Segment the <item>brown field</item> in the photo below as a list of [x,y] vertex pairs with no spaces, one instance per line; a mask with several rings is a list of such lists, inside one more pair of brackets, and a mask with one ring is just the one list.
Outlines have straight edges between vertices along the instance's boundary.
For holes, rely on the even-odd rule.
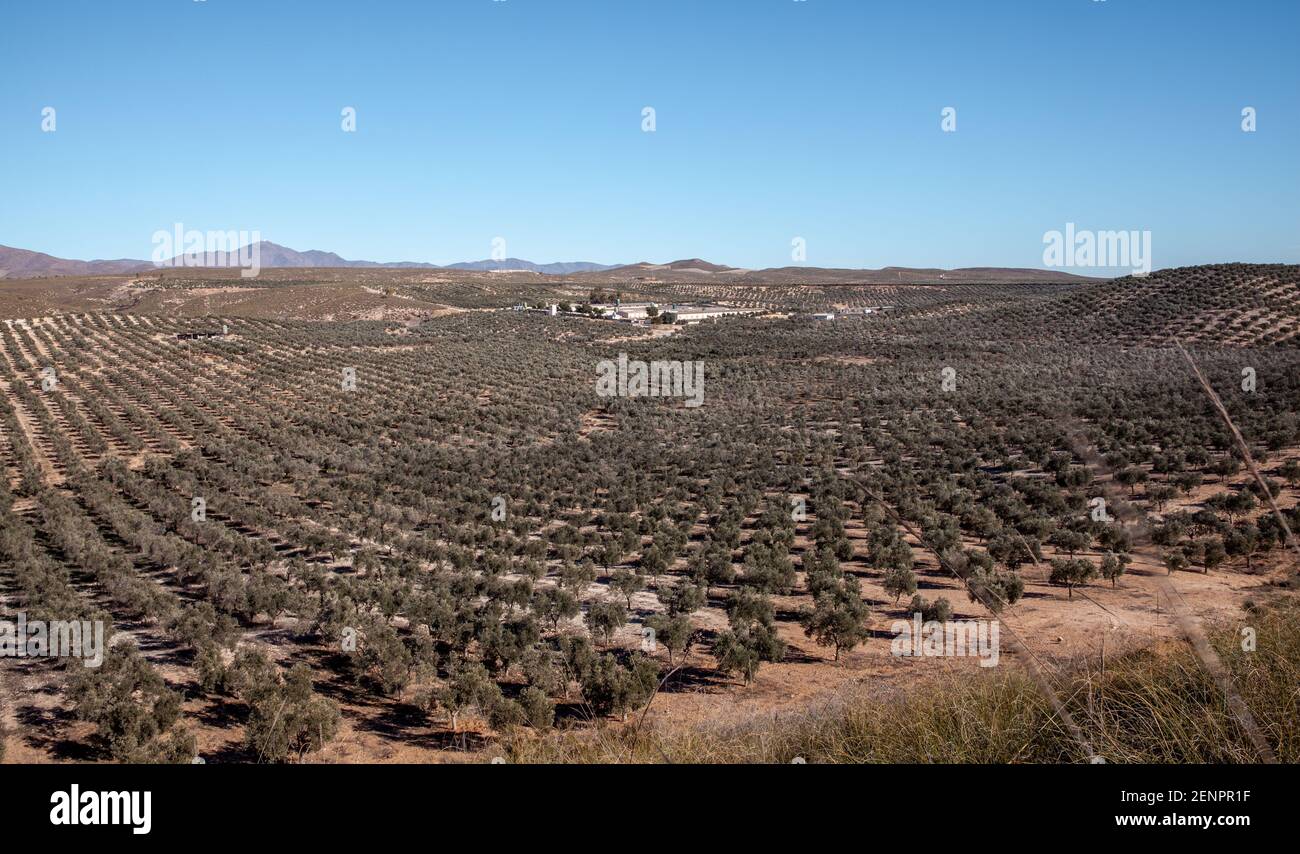
[[[624,298],[713,302],[766,309],[768,315],[689,326],[644,327],[510,310],[517,302],[582,301],[586,280],[437,270],[269,270],[245,283],[220,270],[0,283],[0,461],[4,468],[0,613],[102,614],[181,703],[179,716],[129,749],[76,696],[79,663],[0,658],[0,721],[6,762],[153,760],[163,737],[188,737],[206,762],[256,762],[257,691],[227,688],[202,666],[233,680],[237,654],[257,649],[279,674],[306,663],[316,697],[338,706],[337,733],[306,751],[305,762],[477,762],[505,736],[531,738],[547,726],[510,718],[530,684],[554,710],[556,728],[580,730],[640,719],[671,729],[759,720],[862,695],[888,699],[931,677],[973,674],[977,658],[900,658],[890,654],[893,621],[911,619],[910,594],[890,594],[880,543],[906,544],[917,594],[950,601],[954,621],[993,618],[948,561],[981,559],[999,538],[1033,539],[1039,552],[1013,565],[989,557],[989,575],[1017,575],[1024,590],[1002,614],[1001,668],[1021,668],[1029,655],[1051,674],[1135,650],[1181,645],[1180,611],[1206,627],[1233,623],[1249,605],[1294,599],[1295,560],[1276,536],[1248,559],[1229,545],[1275,524],[1265,502],[1230,510],[1222,496],[1250,496],[1256,482],[1169,342],[1186,340],[1233,415],[1291,525],[1297,521],[1299,270],[1232,266],[1160,272],[1137,283],[790,286],[626,281]],[[593,391],[596,362],[626,350],[633,358],[705,361],[707,402],[696,411],[669,400],[600,398]],[[586,637],[593,604],[625,601],[615,583],[638,578],[623,620],[591,652],[617,670],[647,659],[663,685],[597,711],[604,688],[590,672],[566,673],[562,641]],[[839,552],[832,585],[866,606],[865,636],[840,655],[806,634],[800,619],[815,606],[808,568],[818,550]],[[706,603],[688,613],[692,637],[683,657],[640,649],[645,622],[667,612],[658,594],[688,583],[710,543],[724,550],[735,577],[703,581]],[[743,630],[771,630],[785,648],[746,680],[716,652],[743,625],[726,610],[744,591],[758,593],[773,614]],[[1114,585],[1095,576],[1071,590],[1053,580],[1052,560],[1100,563],[1113,550],[1132,560]],[[447,700],[465,668],[484,662],[495,699]],[[788,537],[789,578],[772,583],[759,573],[766,543]],[[572,592],[581,610],[552,622],[541,617],[545,591]],[[813,323],[807,311],[891,305],[882,313]],[[1116,522],[1089,524],[1087,502],[1104,495]],[[1213,540],[1228,551],[1204,573],[1194,558]],[[807,515],[789,525],[777,518],[792,498],[806,501]],[[1164,559],[1180,549],[1194,556],[1187,570],[1170,573]],[[1089,462],[1072,443],[1077,428],[1104,463]],[[1237,391],[1243,365],[1258,373],[1257,391]],[[359,629],[361,652],[339,647],[339,632]],[[1072,552],[1052,538],[1073,531],[1087,540]],[[951,536],[942,566],[930,538]],[[340,389],[340,371],[355,370],[356,390]],[[205,498],[206,519],[192,519],[192,497]],[[496,496],[510,509],[503,520],[491,516]],[[956,389],[939,385],[952,367]]]

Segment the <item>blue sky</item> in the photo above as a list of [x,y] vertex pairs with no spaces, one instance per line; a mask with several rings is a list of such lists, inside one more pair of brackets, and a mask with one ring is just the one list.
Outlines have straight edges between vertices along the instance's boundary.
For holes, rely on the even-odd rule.
[[[537,261],[660,262],[689,256],[749,267],[788,266],[793,237],[805,238],[809,266],[1043,266],[1043,234],[1072,222],[1080,229],[1151,230],[1155,267],[1237,260],[1300,263],[1300,2],[1177,0],[908,0],[445,0],[346,2],[279,0],[125,0],[6,2],[0,37],[0,243],[73,258],[150,257],[153,233],[181,221],[188,229],[259,230],[263,238],[295,248],[333,250],[350,259],[450,262],[489,257],[494,237],[505,237],[508,254]],[[957,131],[941,131],[941,110],[957,109]],[[1257,132],[1240,130],[1245,106],[1257,110]],[[56,131],[41,132],[41,110],[56,108]],[[656,132],[641,131],[645,106],[656,109]],[[357,112],[356,132],[341,130],[341,110]]]

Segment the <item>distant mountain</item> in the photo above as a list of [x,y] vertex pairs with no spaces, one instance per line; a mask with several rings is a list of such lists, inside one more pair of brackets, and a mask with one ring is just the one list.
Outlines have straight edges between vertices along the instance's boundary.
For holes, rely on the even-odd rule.
[[827,284],[946,284],[1086,282],[1097,279],[1064,272],[1029,268],[978,267],[954,269],[887,267],[879,269],[857,269],[793,266],[755,270],[725,266],[697,259],[686,259],[663,264],[645,262],[613,268],[580,278],[612,282],[632,280],[649,281],[721,282],[766,285]]
[[152,268],[149,262],[128,259],[83,261],[63,259],[37,252],[0,245],[0,278],[26,278],[50,276],[73,276],[126,274]]
[[[324,268],[397,267],[438,268],[435,264],[414,262],[386,263],[367,261],[351,261],[343,258],[336,253],[319,250],[298,251],[269,241],[260,241],[256,246],[259,256],[259,265],[264,268]],[[238,253],[231,253],[231,260],[227,263],[217,263],[212,266],[237,266]],[[176,255],[166,266],[181,266],[182,255]],[[246,258],[253,251],[251,243],[240,250]]]
[[715,273],[723,273],[737,271],[741,269],[712,263],[696,258],[676,261],[665,264],[655,264],[648,262],[640,262],[636,264],[613,269],[632,271],[654,272],[661,271]]
[[[596,272],[611,269],[611,265],[603,265],[586,262],[570,262],[539,264],[516,258],[462,262],[443,266],[424,262],[379,262],[345,259],[335,253],[317,250],[299,251],[267,241],[261,241],[259,245],[261,268],[399,268],[452,269],[472,271],[491,271],[500,270],[525,271],[546,274],[566,274],[582,272]],[[228,266],[223,263],[215,266]]]
[[[1092,279],[1063,272],[1034,269],[981,267],[955,269],[886,267],[878,270],[866,270],[794,266],[756,270],[732,267],[694,258],[659,264],[647,262],[616,266],[584,262],[536,263],[516,258],[462,262],[444,266],[420,262],[380,262],[347,260],[332,252],[318,250],[300,251],[262,240],[257,246],[261,268],[405,268],[459,270],[472,272],[517,271],[572,278],[589,282],[669,281],[684,282],[727,282],[775,285],[820,284],[966,284],[1033,282],[1084,282]],[[0,246],[0,278],[25,278],[51,276],[122,275],[157,269],[151,261],[127,259],[82,261],[62,259],[32,251]],[[214,266],[235,266],[234,252],[230,263]],[[179,266],[180,255],[171,261]]]
[[[588,262],[568,262],[541,264],[515,258],[466,262],[443,266],[422,262],[380,262],[347,260],[335,253],[318,250],[300,251],[262,240],[257,246],[260,267],[265,268],[399,268],[454,269],[473,271],[507,270],[526,271],[549,275],[561,275],[604,271],[612,267]],[[130,259],[82,261],[64,259],[28,250],[0,246],[0,278],[21,278],[57,276],[117,275],[151,271],[158,266],[149,261]],[[213,267],[237,266],[238,252],[232,252],[229,262],[219,257]],[[182,255],[177,255],[166,266],[181,266]],[[246,258],[252,252],[247,245],[242,249]]]
[[491,271],[500,270],[525,271],[551,275],[566,275],[576,273],[599,272],[615,269],[617,265],[603,265],[590,262],[563,262],[539,264],[517,258],[509,258],[501,260],[486,260],[470,262],[462,262],[446,265],[445,269],[453,269],[473,271]]

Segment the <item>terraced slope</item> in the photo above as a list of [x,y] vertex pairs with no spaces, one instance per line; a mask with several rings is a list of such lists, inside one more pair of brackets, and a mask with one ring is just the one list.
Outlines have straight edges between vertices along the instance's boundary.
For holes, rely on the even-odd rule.
[[880,328],[915,340],[1060,343],[1084,347],[1107,346],[1134,347],[1165,346],[1175,338],[1191,343],[1243,347],[1293,345],[1300,330],[1300,266],[1227,264],[1161,270],[1146,277],[1127,277],[1111,281],[1072,287],[1035,286],[1013,292],[1008,288],[964,289],[952,299],[906,305]]

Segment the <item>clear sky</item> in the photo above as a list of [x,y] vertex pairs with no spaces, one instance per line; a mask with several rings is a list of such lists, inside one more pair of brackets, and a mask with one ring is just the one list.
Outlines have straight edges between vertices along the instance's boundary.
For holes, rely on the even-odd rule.
[[[537,261],[661,262],[690,256],[752,268],[789,265],[793,238],[805,238],[809,266],[1043,266],[1043,235],[1072,221],[1080,229],[1150,230],[1155,268],[1222,261],[1300,262],[1300,4],[1292,0],[899,0],[443,0],[346,2],[282,0],[5,0],[0,11],[0,243],[75,258],[151,257],[153,232],[178,222],[195,229],[249,230],[294,249],[326,249],[356,260],[449,262],[486,258],[500,236],[509,255]],[[1257,131],[1242,132],[1242,109],[1256,109]],[[943,108],[956,108],[956,132],[941,129]],[[356,109],[356,132],[341,130],[344,107]],[[55,132],[41,131],[44,107],[55,107]],[[644,107],[655,109],[655,132],[642,131]]]

